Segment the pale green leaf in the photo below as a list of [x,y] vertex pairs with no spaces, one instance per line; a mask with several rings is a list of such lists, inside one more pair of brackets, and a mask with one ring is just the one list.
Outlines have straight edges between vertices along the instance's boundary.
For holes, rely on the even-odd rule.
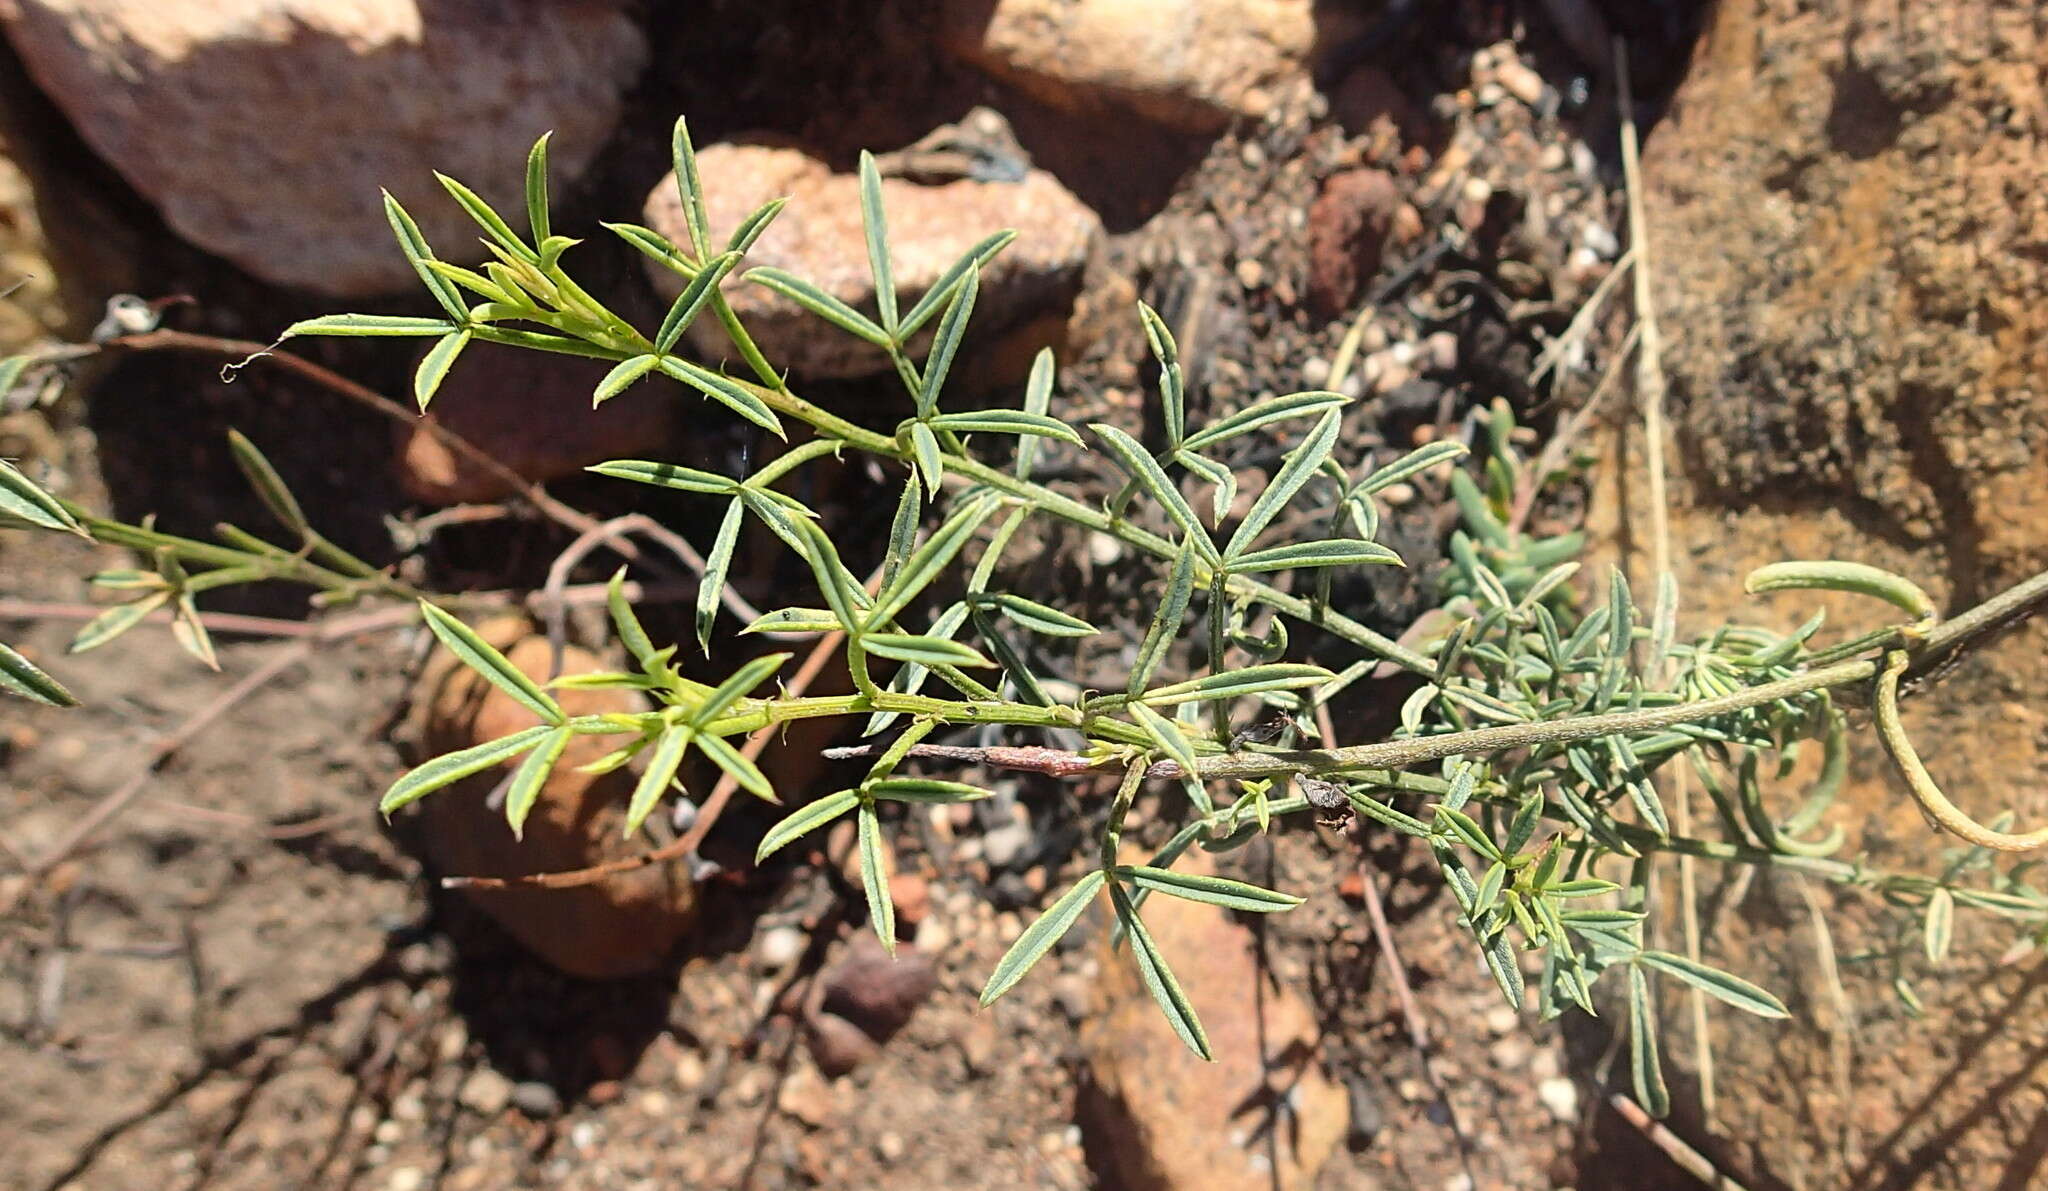
[[558,704],[529,676],[519,669],[460,620],[429,602],[421,600],[419,606],[426,624],[443,645],[465,664],[500,690],[551,724],[559,724],[566,718]]
[[1105,885],[1106,875],[1102,870],[1093,870],[1086,873],[1027,927],[995,966],[979,997],[980,1004],[987,1007],[1005,994],[1063,937],[1087,908],[1094,896]]

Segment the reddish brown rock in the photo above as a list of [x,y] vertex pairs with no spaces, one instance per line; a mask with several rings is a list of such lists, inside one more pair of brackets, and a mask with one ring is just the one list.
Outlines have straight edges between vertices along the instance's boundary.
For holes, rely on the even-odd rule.
[[[1096,987],[1110,1001],[1081,1030],[1089,1077],[1079,1107],[1084,1131],[1104,1139],[1111,1184],[1139,1191],[1283,1191],[1309,1187],[1349,1127],[1348,1099],[1342,1087],[1327,1078],[1314,1058],[1319,1034],[1314,1011],[1295,991],[1268,984],[1262,993],[1252,934],[1215,907],[1157,895],[1143,906],[1143,919],[1204,1025],[1216,1061],[1206,1062],[1183,1046],[1160,1015],[1127,952],[1102,954],[1106,974]],[[1276,1130],[1279,1162],[1272,1168],[1264,1141],[1249,1141],[1260,1107],[1283,1098],[1293,1119]],[[1214,871],[1207,854],[1192,850],[1175,866],[1190,873]]]
[[931,960],[910,944],[899,944],[892,958],[870,932],[863,932],[855,937],[845,954],[824,976],[821,1010],[852,1022],[878,1041],[885,1041],[901,1028],[937,987],[937,975]]
[[[596,777],[575,771],[616,747],[616,738],[579,735],[570,742],[524,825],[524,841],[515,839],[501,814],[485,804],[507,767],[486,771],[426,797],[417,807],[419,837],[428,863],[438,873],[503,877],[584,867],[640,851],[621,831],[623,810],[635,780],[627,769]],[[650,970],[660,963],[688,928],[695,912],[695,888],[674,865],[645,867],[595,884],[565,889],[464,889],[460,891],[529,950],[564,972],[584,978],[612,978]],[[414,690],[414,725],[424,751],[437,755],[523,730],[536,722],[533,713],[491,686],[445,651],[436,651]],[[478,631],[526,674],[546,678],[550,646],[518,616],[484,624]],[[622,691],[563,691],[556,698],[570,716],[641,710],[636,694]],[[565,673],[601,669],[598,658],[571,646],[564,658]]]
[[[678,410],[701,402],[700,396],[661,376],[652,376],[593,410],[590,393],[609,368],[606,362],[476,343],[466,350],[437,393],[424,419],[448,427],[527,480],[546,481],[576,474],[589,465],[611,459],[658,456]],[[426,504],[445,505],[496,500],[513,491],[508,482],[461,456],[424,428],[412,427],[399,433],[398,473],[402,489],[411,498]]]
[[[971,327],[983,334],[1068,306],[1101,229],[1101,220],[1048,173],[1034,169],[1020,182],[959,180],[932,186],[886,177],[882,186],[900,307],[905,312],[971,247],[996,230],[1015,229],[1018,237],[982,271]],[[722,237],[762,204],[785,195],[792,200],[749,253],[746,267],[775,266],[809,280],[849,305],[873,315],[875,304],[855,174],[834,174],[825,163],[790,148],[723,144],[702,149],[698,164],[707,192],[707,216],[715,237]],[[889,371],[891,366],[882,351],[831,326],[771,291],[735,276],[724,284],[735,310],[770,362],[810,377],[850,377]],[[651,191],[644,210],[648,225],[679,243],[689,242],[672,176]],[[717,320],[702,318],[691,327],[687,341],[710,361],[737,356]],[[655,266],[655,285],[670,299],[681,290],[681,277]],[[913,355],[922,353],[938,320],[935,316],[911,345]]]
[[29,74],[90,144],[183,236],[268,281],[340,297],[414,288],[418,281],[393,243],[377,193],[386,186],[405,202],[431,243],[450,259],[477,259],[476,227],[433,181],[436,168],[462,180],[509,215],[518,208],[527,149],[538,135],[552,128],[558,184],[579,174],[606,138],[646,55],[644,35],[623,4],[602,0],[565,4],[515,0],[485,5],[384,0],[0,0],[0,24]]
[[1316,41],[1317,27],[1311,0],[946,0],[939,21],[940,43],[951,52],[1011,82],[1052,106],[1085,113],[1132,113],[1189,133],[1217,131],[1235,116],[1258,116],[1269,105],[1273,89],[1298,73]]
[[1323,317],[1336,317],[1348,311],[1366,283],[1378,270],[1383,252],[1404,203],[1397,182],[1382,170],[1366,168],[1337,173],[1326,181],[1309,214],[1310,271],[1308,293],[1311,304]]

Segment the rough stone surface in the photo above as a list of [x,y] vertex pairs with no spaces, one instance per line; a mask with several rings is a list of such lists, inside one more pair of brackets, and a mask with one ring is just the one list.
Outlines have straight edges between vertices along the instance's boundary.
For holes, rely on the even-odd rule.
[[[2047,105],[2048,31],[2037,5],[1959,0],[1875,8],[1846,0],[1733,0],[1723,5],[1692,73],[1646,147],[1648,221],[1680,475],[1672,524],[1683,634],[1733,617],[1786,630],[1825,605],[1829,642],[1882,622],[1867,600],[1742,596],[1742,575],[1770,560],[1831,557],[1870,563],[1911,576],[1955,612],[2048,565],[2048,305]],[[1992,964],[2013,933],[1972,914],[1957,916],[1957,958],[1944,973],[1906,969],[1931,1018],[1915,1022],[1899,1010],[1885,971],[1842,965],[1853,1021],[1843,1021],[1797,880],[1757,879],[1745,913],[1724,914],[1710,958],[1786,996],[1796,1028],[1715,1013],[1712,1039],[1718,1069],[1743,1073],[1739,1095],[1724,1092],[1712,1133],[1727,1144],[1717,1164],[1740,1180],[1815,1186],[1977,1187],[2028,1182],[2031,1164],[2013,1148],[2044,1111],[2033,1076],[2044,1038],[2035,964]],[[2048,630],[2036,621],[1919,693],[1904,716],[1929,768],[1953,801],[1986,821],[2010,807],[2021,831],[2048,821]],[[1850,833],[1842,855],[1900,871],[1938,872],[1954,840],[1931,834],[1863,722],[1855,727],[1850,776],[1827,819]],[[1840,955],[1917,939],[1918,925],[1869,901],[1815,888]],[[1636,544],[1649,540],[1640,483],[1604,493],[1595,517],[1622,508]],[[1682,1068],[1693,1050],[1681,1036],[1666,1052]]]
[[474,227],[432,181],[435,168],[462,180],[508,213],[518,211],[526,150],[541,131],[556,130],[553,157],[558,179],[573,178],[600,148],[647,53],[641,32],[619,5],[603,0],[572,4],[509,0],[480,5],[433,0],[0,0],[0,22],[30,74],[68,116],[84,138],[188,239],[267,280],[332,296],[356,296],[406,288],[417,281],[394,247],[378,199],[379,186],[398,194],[441,252],[454,258],[474,256]]
[[1051,105],[1083,112],[1131,112],[1186,132],[1207,132],[1222,128],[1232,117],[1261,115],[1275,85],[1298,73],[1317,40],[1311,0],[946,0],[939,38],[948,50],[1015,84]]
[[[475,343],[465,351],[437,393],[424,420],[446,426],[528,480],[545,481],[575,474],[586,466],[611,459],[648,457],[666,439],[679,402],[696,403],[696,395],[661,377],[650,378],[592,410],[590,393],[609,368],[605,362]],[[495,500],[510,494],[508,483],[457,454],[433,434],[416,425],[399,430],[398,477],[405,494],[423,503],[441,505]]]
[[5,136],[0,134],[0,296],[0,352],[0,356],[12,354],[49,334],[63,322],[55,271],[48,258],[29,175],[12,159]]
[[824,977],[822,1009],[854,1024],[879,1041],[884,1041],[901,1029],[937,987],[937,975],[931,959],[909,944],[899,944],[895,956],[889,955],[869,932],[857,936],[844,956]]
[[[523,841],[514,839],[500,812],[485,805],[490,792],[509,770],[497,767],[430,795],[418,804],[422,847],[431,866],[442,874],[505,876],[579,868],[630,854],[634,844],[621,836],[621,816],[635,780],[629,769],[594,777],[575,770],[616,748],[615,738],[579,735],[570,742],[525,823]],[[461,892],[530,950],[565,973],[586,978],[613,978],[653,969],[662,961],[693,920],[696,891],[676,866],[652,866],[571,889],[465,889]],[[445,651],[436,652],[414,690],[415,726],[423,748],[437,755],[522,730],[536,722],[532,713],[487,683]],[[550,660],[549,644],[520,617],[489,621],[477,630],[525,673],[544,680]],[[571,716],[641,710],[632,691],[562,691],[556,699]],[[573,646],[564,653],[564,673],[602,669],[599,658]]]
[[1318,311],[1330,318],[1347,312],[1366,280],[1376,274],[1396,217],[1404,203],[1399,187],[1388,172],[1362,167],[1329,177],[1309,213],[1310,270],[1308,296]]
[[[931,187],[892,177],[881,181],[900,305],[904,313],[972,246],[996,230],[1015,229],[1019,235],[982,273],[972,326],[987,332],[1069,303],[1102,225],[1098,217],[1045,171],[1033,170],[1020,184],[963,179]],[[792,201],[749,252],[747,267],[772,266],[791,271],[873,317],[875,305],[855,174],[834,174],[826,164],[795,149],[721,143],[698,153],[713,234],[721,237],[765,202],[787,195]],[[758,285],[733,277],[725,283],[735,310],[770,362],[810,377],[852,377],[886,371],[891,367],[881,351],[822,322],[790,301]],[[672,175],[651,191],[644,210],[649,225],[678,243],[689,242]],[[735,355],[718,320],[701,317],[689,330],[690,343],[712,359]],[[656,267],[655,284],[670,299],[681,290],[681,277]],[[938,320],[935,315],[912,347],[920,352]]]
[[[1142,907],[1145,923],[1179,980],[1207,1032],[1216,1062],[1206,1062],[1185,1048],[1164,1021],[1126,953],[1106,954],[1100,991],[1110,1002],[1082,1027],[1088,1078],[1079,1108],[1082,1127],[1107,1183],[1137,1191],[1264,1191],[1309,1187],[1346,1133],[1350,1113],[1346,1090],[1325,1076],[1315,1057],[1319,1032],[1314,1011],[1297,993],[1268,983],[1262,991],[1253,934],[1214,907],[1156,895]],[[1214,870],[1206,854],[1189,853],[1176,867],[1197,874]]]

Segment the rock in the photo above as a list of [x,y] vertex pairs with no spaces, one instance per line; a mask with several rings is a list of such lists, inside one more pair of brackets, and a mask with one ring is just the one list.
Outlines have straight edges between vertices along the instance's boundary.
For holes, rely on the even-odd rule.
[[[1142,907],[1144,920],[1206,1029],[1215,1062],[1206,1062],[1180,1044],[1144,987],[1129,954],[1102,952],[1106,969],[1097,989],[1109,1002],[1082,1027],[1081,1040],[1088,1072],[1079,1106],[1083,1130],[1112,1141],[1102,1147],[1111,1167],[1101,1173],[1114,1185],[1146,1191],[1259,1191],[1308,1187],[1350,1128],[1351,1111],[1346,1091],[1324,1075],[1314,1058],[1319,1032],[1313,1007],[1291,989],[1267,987],[1261,997],[1252,934],[1214,906],[1155,896]],[[1280,1163],[1268,1170],[1265,1144],[1249,1136],[1282,1095],[1294,1119],[1279,1124]],[[1206,853],[1189,852],[1175,867],[1194,874],[1214,871]]]
[[[643,850],[621,834],[621,820],[635,780],[627,768],[596,777],[575,771],[616,747],[615,737],[574,736],[544,786],[526,823],[523,842],[514,838],[500,813],[486,806],[486,798],[507,770],[499,766],[423,798],[416,813],[421,847],[432,870],[447,874],[505,876],[579,868]],[[696,891],[678,865],[644,867],[591,885],[562,889],[462,889],[461,894],[498,922],[526,948],[569,975],[600,980],[647,971],[657,967],[693,921]],[[428,754],[439,755],[521,730],[535,722],[532,713],[482,680],[445,650],[436,650],[412,693],[414,734]],[[551,650],[519,617],[502,617],[477,630],[526,674],[545,678]],[[640,711],[637,695],[617,691],[562,691],[555,696],[570,716]],[[570,646],[563,661],[567,674],[602,669],[599,658]]]
[[[64,321],[58,273],[51,263],[36,205],[37,197],[28,172],[15,160],[5,135],[0,133],[0,295],[0,357],[14,354],[59,330]],[[4,400],[0,400],[0,414],[8,411]]]
[[531,1080],[520,1082],[512,1087],[509,1098],[512,1105],[528,1116],[537,1120],[550,1118],[561,1110],[560,1096],[551,1085],[543,1081]]
[[[697,394],[661,377],[651,377],[593,410],[590,393],[608,370],[606,362],[476,343],[468,348],[445,380],[422,421],[446,426],[528,480],[543,482],[575,474],[587,466],[612,459],[645,457],[669,436],[677,408],[697,403]],[[454,452],[426,429],[416,426],[399,430],[398,479],[407,496],[426,504],[443,505],[492,501],[512,493],[511,485]]]
[[514,0],[483,6],[413,0],[168,0],[0,0],[0,23],[29,73],[92,146],[185,238],[268,281],[341,298],[412,288],[418,280],[394,246],[377,193],[386,186],[407,205],[430,242],[454,259],[479,258],[475,226],[432,180],[436,168],[467,183],[517,224],[526,150],[541,132],[556,130],[553,158],[558,185],[579,175],[607,137],[647,53],[642,33],[621,4],[600,0],[576,5]]
[[463,1081],[457,1095],[458,1102],[464,1107],[483,1116],[495,1116],[511,1102],[514,1086],[511,1080],[493,1068],[480,1066]]
[[1297,75],[1317,39],[1312,0],[945,0],[938,23],[940,44],[948,51],[1015,85],[1048,105],[1075,112],[1107,116],[1130,112],[1178,130],[1202,134],[1219,130],[1234,117],[1256,118],[1268,110],[1275,85]]
[[[1102,222],[1049,173],[1033,169],[1019,182],[960,180],[929,186],[894,177],[881,180],[900,310],[907,311],[971,247],[994,231],[1014,228],[1019,236],[982,271],[972,325],[979,333],[1001,329],[1070,303]],[[792,201],[750,250],[746,264],[786,269],[872,316],[876,310],[855,174],[834,174],[826,164],[795,149],[719,143],[698,153],[713,237],[722,237],[767,200],[787,196]],[[840,378],[887,372],[891,367],[882,351],[836,329],[763,287],[733,276],[724,285],[737,314],[771,363],[811,378]],[[644,207],[648,225],[677,242],[689,241],[672,175],[653,188]],[[702,318],[690,327],[689,342],[708,359],[717,360],[737,355],[716,319]],[[669,299],[681,291],[681,277],[651,265],[656,287]],[[910,347],[921,354],[939,320],[935,315]]]
[[821,1072],[829,1078],[836,1078],[847,1074],[876,1056],[880,1049],[879,1044],[862,1029],[836,1014],[818,1012],[806,1020],[806,1039],[814,1061]]
[[1536,1090],[1538,1098],[1558,1121],[1569,1124],[1576,1122],[1578,1112],[1578,1091],[1573,1081],[1563,1077],[1551,1077],[1540,1080]]
[[832,1089],[815,1069],[797,1067],[783,1082],[776,1101],[779,1110],[813,1128],[821,1128],[830,1123],[837,1112],[837,1102]]
[[878,1041],[885,1041],[899,1030],[936,988],[937,978],[932,962],[913,945],[899,944],[895,958],[889,955],[871,933],[862,932],[853,941],[844,956],[825,973],[821,1006],[823,1012],[845,1018]]
[[1034,835],[1028,822],[1012,820],[1001,824],[987,831],[982,837],[983,856],[994,869],[1008,869],[1025,858],[1032,848]]
[[1331,116],[1351,135],[1368,137],[1391,152],[1400,146],[1421,139],[1426,129],[1425,119],[1389,72],[1380,67],[1368,64],[1350,70],[1331,92],[1328,101]]
[[754,950],[758,964],[764,971],[779,972],[796,962],[803,954],[809,943],[806,933],[795,926],[778,926],[761,931],[756,937]]
[[[2037,12],[1939,0],[1877,14],[1854,0],[1785,4],[1738,0],[1717,5],[1706,42],[1644,154],[1647,227],[1675,441],[1670,529],[1688,633],[1733,620],[1783,631],[1825,608],[1829,644],[1883,622],[1854,597],[1744,596],[1742,579],[1755,565],[1791,558],[1852,559],[1911,577],[1952,615],[2048,564],[2048,303],[2048,198],[2041,73],[2048,56]],[[1830,1021],[1835,1002],[1818,981],[1803,899],[1782,881],[1756,883],[1800,927],[1779,931],[1756,919],[1715,937],[1716,966],[1768,983],[1794,949],[1801,958],[1779,986],[1809,1030],[1780,1030],[1738,1014],[1713,1013],[1709,1036],[1718,1069],[1744,1072],[1743,1095],[1719,1102],[1716,1135],[1739,1140],[1715,1160],[1726,1171],[1800,1170],[1809,1186],[1842,1186],[1909,1168],[1926,1121],[1971,1119],[1971,1138],[1943,1148],[1940,1186],[1990,1186],[2009,1176],[2010,1138],[2032,1126],[2034,1110],[2002,1098],[2048,1041],[2048,1019],[1961,991],[1953,976],[1920,984],[1929,1019]],[[1985,819],[2013,807],[2022,831],[2042,821],[2031,775],[2048,770],[2048,740],[2037,724],[1996,713],[2010,699],[2038,708],[2048,681],[2048,641],[2038,620],[1922,690],[1905,708],[1906,729],[1951,801]],[[1866,726],[1850,729],[1851,770],[1820,826],[1845,828],[1844,858],[1882,850],[1896,870],[1939,873],[1956,839],[1930,831]],[[1949,971],[1990,970],[2010,933],[1987,929],[1968,943],[1959,929]],[[1933,1051],[1932,1040],[1994,1028],[2000,1041],[1959,1063]],[[1620,533],[1619,474],[1621,460],[1592,518]],[[1851,1001],[1887,996],[1887,979],[1845,975]],[[1690,1044],[1668,1048],[1676,1090],[1690,1086]],[[1861,946],[1847,915],[1830,916],[1839,948]],[[1646,506],[1630,503],[1626,525],[1639,535],[1650,523]],[[1852,1132],[1873,1141],[1853,1154],[1827,1140]],[[1799,1104],[1826,1104],[1795,1127],[1783,1122]],[[1651,563],[1637,555],[1632,578],[1648,583]],[[1796,799],[1793,782],[1768,796]]]
[[1396,179],[1380,169],[1360,168],[1330,176],[1309,211],[1309,301],[1324,317],[1334,317],[1347,312],[1365,285],[1377,272],[1388,236],[1403,200]]
[[929,881],[925,876],[915,873],[898,873],[891,879],[890,892],[899,924],[914,933],[916,928],[927,916],[931,908]]

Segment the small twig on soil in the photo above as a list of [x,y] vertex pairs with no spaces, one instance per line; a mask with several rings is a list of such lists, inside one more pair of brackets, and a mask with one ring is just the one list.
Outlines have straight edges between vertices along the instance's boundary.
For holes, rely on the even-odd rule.
[[1663,1125],[1653,1119],[1629,1097],[1619,1092],[1609,1095],[1609,1102],[1618,1113],[1683,1169],[1716,1191],[1745,1191],[1742,1185],[1716,1169],[1710,1161]]
[[[403,425],[426,432],[453,453],[486,472],[552,520],[578,533],[587,533],[599,524],[596,518],[553,497],[539,483],[531,481],[455,431],[321,365],[271,345],[170,330],[158,330],[136,335],[116,337],[98,346],[97,350],[118,352],[183,351],[212,355],[235,360],[264,360]],[[666,572],[670,568],[656,560],[644,558],[637,545],[621,539],[615,547],[621,555]]]

